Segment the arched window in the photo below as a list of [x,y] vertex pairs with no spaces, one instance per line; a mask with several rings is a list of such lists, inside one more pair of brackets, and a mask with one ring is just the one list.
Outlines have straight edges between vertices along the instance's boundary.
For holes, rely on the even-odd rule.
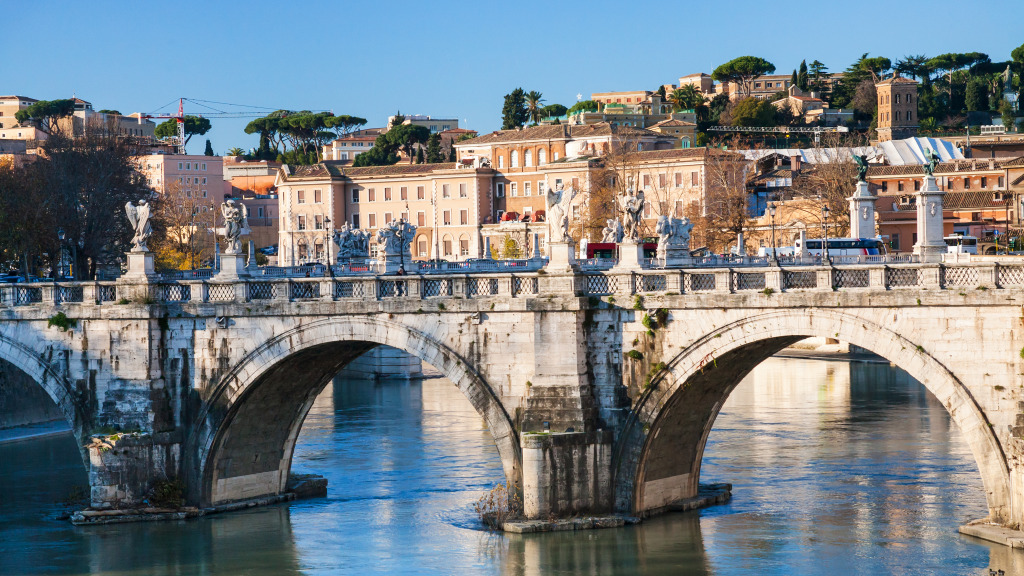
[[559,158],[559,154],[557,151],[553,153],[553,161],[557,161]]
[[461,234],[459,240],[459,257],[467,257],[470,255],[469,250],[470,250],[469,243],[469,237],[465,234]]
[[528,166],[527,167],[532,165],[532,155],[531,150],[528,150],[524,151],[524,166]]
[[538,161],[538,165],[542,165],[546,163],[546,150],[542,148],[538,150],[537,159]]
[[510,155],[510,166],[513,168],[518,167],[519,164],[518,159],[518,152],[514,150],[513,150]]
[[453,254],[453,249],[452,238],[449,234],[445,234],[442,239],[442,251],[444,257],[451,257]]

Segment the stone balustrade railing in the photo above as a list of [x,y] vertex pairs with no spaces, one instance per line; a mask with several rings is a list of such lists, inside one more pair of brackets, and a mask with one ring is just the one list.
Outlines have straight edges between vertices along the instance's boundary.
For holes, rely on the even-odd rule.
[[983,262],[964,264],[889,264],[885,265],[734,267],[625,271],[613,270],[585,270],[577,274],[551,275],[540,272],[476,274],[385,275],[327,278],[290,278],[252,277],[223,282],[216,279],[124,283],[102,282],[0,284],[0,307],[80,303],[97,305],[135,303],[218,303],[268,301],[300,302],[305,301],[528,297],[548,292],[587,296],[624,295],[658,293],[691,294],[814,291],[857,289],[882,290],[942,289],[949,290],[1024,288],[1024,263]]

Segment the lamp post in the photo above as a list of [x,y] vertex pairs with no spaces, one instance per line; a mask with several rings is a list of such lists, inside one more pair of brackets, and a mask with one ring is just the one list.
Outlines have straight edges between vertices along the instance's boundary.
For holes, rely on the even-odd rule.
[[776,207],[774,203],[769,205],[769,211],[771,219],[771,231],[772,253],[772,264],[778,266],[776,243],[776,239],[775,228],[776,224],[775,220],[776,216]]
[[57,234],[59,241],[59,254],[57,267],[59,276],[63,279],[65,277],[64,270],[65,255],[64,248],[64,242],[67,235],[62,227],[57,229]]
[[828,219],[830,212],[828,206],[826,205],[822,207],[823,223],[823,259],[831,265],[831,260],[829,256],[828,245],[828,232],[827,234]]

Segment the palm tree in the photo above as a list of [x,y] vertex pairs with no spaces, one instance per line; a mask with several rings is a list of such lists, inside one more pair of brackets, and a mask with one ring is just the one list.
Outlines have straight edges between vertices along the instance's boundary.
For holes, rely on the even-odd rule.
[[529,117],[534,123],[538,123],[542,114],[542,104],[544,101],[542,97],[542,93],[535,91],[531,91],[524,95]]
[[226,153],[227,156],[241,156],[245,154],[244,150],[238,147],[234,147],[229,149]]
[[677,89],[667,96],[667,100],[673,104],[676,110],[696,109],[696,107],[703,103],[704,97],[693,84],[687,84]]

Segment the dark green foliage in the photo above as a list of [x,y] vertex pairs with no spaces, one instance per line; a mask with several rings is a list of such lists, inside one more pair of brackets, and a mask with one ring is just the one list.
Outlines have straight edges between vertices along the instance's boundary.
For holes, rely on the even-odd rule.
[[752,56],[741,56],[717,67],[712,74],[713,79],[720,82],[734,82],[739,83],[742,94],[749,94],[751,81],[765,74],[772,74],[776,69],[774,64],[761,58]]
[[801,90],[806,91],[809,89],[808,76],[808,68],[806,60],[802,60],[799,69],[797,77],[797,85]]
[[976,78],[969,81],[966,88],[965,101],[967,111],[986,111],[990,109],[987,82]]
[[417,149],[416,158],[416,163],[419,164],[423,164],[425,161],[424,153],[424,149],[421,147]]
[[[728,124],[734,126],[775,126],[775,121],[776,109],[770,102],[749,97],[734,103],[729,112]],[[726,120],[723,114],[722,123]]]
[[204,155],[209,156],[213,156],[215,155],[212,147],[211,141],[207,138],[205,148]]
[[[184,119],[185,144],[187,144],[193,135],[203,135],[211,129],[211,125],[210,120],[202,117],[186,115]],[[156,137],[161,138],[173,137],[178,135],[177,119],[170,119],[156,126],[155,133]]]
[[108,109],[102,109],[98,111],[98,113],[110,115],[115,115],[120,116],[122,115],[120,111]]
[[597,112],[601,108],[598,102],[591,100],[585,100],[578,102],[566,110],[568,115],[573,115],[582,112]]
[[449,148],[448,162],[456,162],[457,160],[457,155],[454,146],[453,146]]
[[378,136],[373,147],[369,151],[357,155],[352,165],[356,167],[369,166],[379,166],[396,164],[399,160],[397,153],[398,147],[388,140],[386,133]]
[[526,96],[522,88],[517,88],[509,94],[505,95],[502,111],[502,130],[516,129],[525,125],[529,118],[529,113],[526,103]]
[[430,136],[430,132],[428,128],[422,126],[410,124],[401,124],[393,127],[384,135],[390,144],[396,148],[405,152],[406,156],[412,159],[415,153],[414,151],[418,144],[425,144]]
[[441,148],[441,137],[437,134],[431,134],[427,141],[426,148],[426,163],[439,163],[444,161],[443,154]]
[[71,329],[77,327],[77,320],[66,316],[64,312],[58,312],[56,315],[52,316],[48,319],[48,328],[53,327],[57,327],[61,329],[61,331],[66,332]]
[[49,101],[39,101],[26,108],[15,113],[16,120],[23,125],[30,122],[47,134],[52,134],[56,128],[56,124],[59,119],[74,114],[74,99],[60,99]]
[[636,350],[629,350],[624,354],[628,357],[634,360],[643,360],[643,354]]
[[790,80],[790,86],[799,87],[799,82],[797,72],[795,69],[792,72]]
[[565,106],[555,103],[557,104],[551,104],[543,108],[543,117],[556,117],[561,116],[566,114],[568,110]]

